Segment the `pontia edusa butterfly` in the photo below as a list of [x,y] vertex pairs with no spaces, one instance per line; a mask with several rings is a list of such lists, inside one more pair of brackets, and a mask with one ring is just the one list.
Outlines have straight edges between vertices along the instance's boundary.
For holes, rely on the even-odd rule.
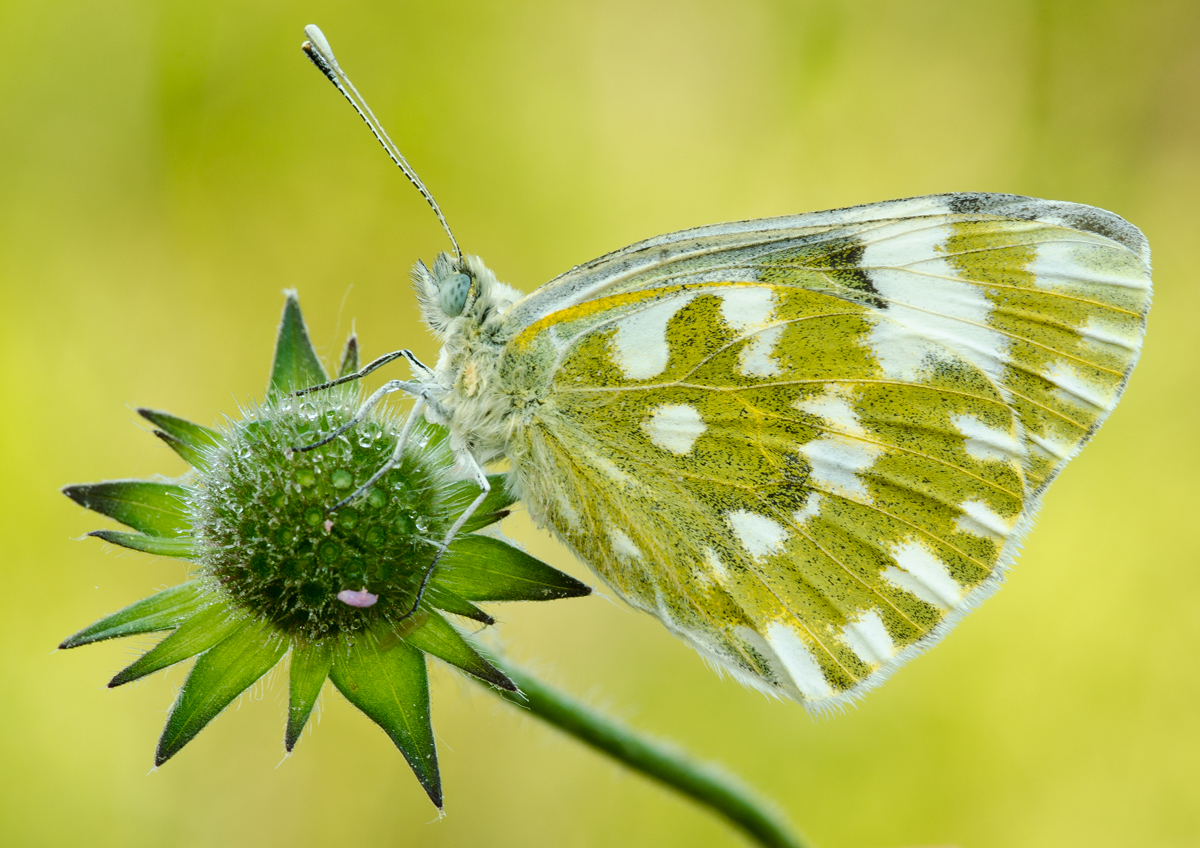
[[321,31],[310,25],[304,51],[350,101],[434,210],[455,248],[412,270],[422,317],[444,344],[434,369],[404,351],[379,358],[356,377],[402,355],[413,365],[414,381],[389,381],[366,404],[399,390],[415,397],[414,410],[449,428],[452,448],[483,491],[446,538],[447,543],[489,491],[484,465],[506,458],[512,493],[629,604],[652,614],[712,662],[746,684],[820,709],[856,697],[939,638],[1001,583],[1046,488],[1113,410],[1139,355],[1151,293],[1148,245],[1135,226],[1094,207],[1004,194],[942,194],[776,218],[720,224],[658,236],[578,266],[525,296],[499,280],[478,257],[462,254],[438,206],[339,67]]

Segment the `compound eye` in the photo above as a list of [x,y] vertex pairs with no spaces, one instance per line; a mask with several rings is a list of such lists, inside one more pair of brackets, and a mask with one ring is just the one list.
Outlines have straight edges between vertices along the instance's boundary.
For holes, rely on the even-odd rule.
[[461,273],[455,273],[444,279],[439,286],[439,306],[448,317],[455,317],[463,313],[471,284],[471,279],[468,275]]

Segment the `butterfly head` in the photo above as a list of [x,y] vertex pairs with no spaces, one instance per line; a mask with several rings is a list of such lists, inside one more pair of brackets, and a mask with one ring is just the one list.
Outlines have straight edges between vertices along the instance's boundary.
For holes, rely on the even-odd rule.
[[489,317],[500,314],[519,296],[515,290],[497,280],[494,273],[476,256],[464,255],[460,260],[447,253],[440,253],[431,268],[418,261],[411,272],[423,319],[433,331],[444,337],[455,320],[460,318],[483,325]]

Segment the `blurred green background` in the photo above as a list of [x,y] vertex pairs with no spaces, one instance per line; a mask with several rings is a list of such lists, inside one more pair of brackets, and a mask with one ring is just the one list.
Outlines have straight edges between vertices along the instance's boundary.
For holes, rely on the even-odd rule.
[[[281,763],[285,686],[258,687],[166,767],[149,775],[154,743],[184,669],[112,692],[103,683],[146,643],[118,642],[51,655],[57,641],[103,614],[184,577],[181,564],[74,539],[103,523],[56,492],[65,483],[182,472],[184,465],[137,422],[132,407],[149,404],[208,424],[263,390],[283,288],[298,287],[317,347],[331,357],[354,325],[370,356],[407,345],[431,361],[437,352],[416,317],[406,271],[447,246],[433,217],[299,50],[303,24],[315,22],[444,208],[462,244],[527,291],[564,269],[630,242],[683,227],[953,190],[1008,191],[1105,206],[1143,227],[1155,252],[1157,298],[1143,360],[1114,417],[1050,492],[1009,585],[946,640],[847,713],[821,720],[720,679],[651,619],[599,598],[498,608],[509,654],[638,725],[720,761],[774,798],[821,847],[1200,845],[1200,574],[1196,533],[1200,375],[1197,203],[1200,186],[1200,5],[1193,0],[966,3],[956,0],[894,2],[634,1],[379,2],[9,0],[0,5],[6,60],[0,83],[0,387],[7,411],[0,425],[0,841],[6,845],[177,846],[365,845],[481,846],[742,845],[720,822],[514,711],[442,667],[433,672],[434,713],[448,799],[441,822],[384,734],[328,691],[320,725]],[[585,579],[587,571],[519,516],[505,526],[535,552]]]

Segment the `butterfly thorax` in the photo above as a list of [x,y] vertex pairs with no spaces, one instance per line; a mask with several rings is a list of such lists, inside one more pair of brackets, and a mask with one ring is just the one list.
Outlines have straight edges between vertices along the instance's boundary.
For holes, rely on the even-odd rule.
[[[444,252],[438,256],[431,269],[419,262],[414,266],[412,274],[423,319],[444,342],[432,377],[438,406],[431,410],[430,418],[450,428],[452,446],[459,450],[467,450],[482,464],[502,456],[514,405],[512,399],[500,389],[500,368],[502,353],[511,333],[504,321],[505,313],[520,296],[518,291],[499,281],[477,256],[466,256],[460,263]],[[470,284],[459,314],[448,314],[445,289],[461,282],[462,274],[469,278]],[[460,304],[451,302],[451,312]]]

